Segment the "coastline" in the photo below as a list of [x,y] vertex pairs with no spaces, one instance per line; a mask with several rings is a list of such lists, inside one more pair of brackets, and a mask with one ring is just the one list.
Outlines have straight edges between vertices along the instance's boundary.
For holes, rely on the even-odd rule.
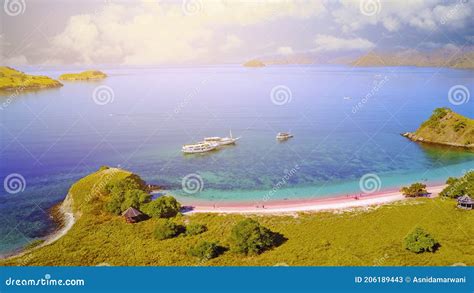
[[411,132],[408,132],[401,134],[404,138],[405,137],[414,142],[441,146],[458,148],[462,148],[469,151],[470,150],[474,150],[474,144],[465,145],[456,143],[443,142],[437,141],[433,141],[416,135],[415,133]]
[[[220,202],[215,204],[209,203],[194,203],[184,206],[186,210],[183,214],[204,213],[241,214],[282,214],[300,212],[312,212],[334,210],[342,210],[380,205],[386,204],[407,199],[400,191],[392,189],[366,195],[351,195],[347,196],[341,195],[337,196],[313,199],[279,200],[260,201],[258,202],[226,203]],[[427,188],[431,198],[436,197],[448,185],[444,184],[430,185]]]
[[72,197],[69,192],[65,199],[59,206],[57,210],[57,220],[59,229],[48,235],[43,238],[44,241],[40,244],[36,246],[29,249],[20,248],[20,249],[4,255],[0,255],[0,259],[4,259],[3,260],[22,256],[37,249],[51,244],[58,240],[66,234],[73,226],[77,220],[77,216],[73,214],[72,207]]

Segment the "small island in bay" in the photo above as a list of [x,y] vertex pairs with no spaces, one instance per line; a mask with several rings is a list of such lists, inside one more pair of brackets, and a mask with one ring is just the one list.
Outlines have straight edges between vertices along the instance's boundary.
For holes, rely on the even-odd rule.
[[58,79],[66,81],[85,80],[97,80],[106,78],[107,76],[106,74],[100,71],[96,70],[88,70],[78,73],[68,73],[60,75]]
[[0,66],[0,90],[24,90],[35,89],[52,88],[64,86],[60,82],[49,77],[45,76],[41,76],[29,75],[22,72],[6,66]]
[[470,148],[474,148],[474,120],[454,112],[448,108],[439,108],[433,111],[433,114],[427,121],[423,122],[419,128],[414,132],[409,132],[402,134],[413,141],[459,147]]
[[262,61],[255,59],[247,61],[242,65],[245,67],[264,67],[266,66]]

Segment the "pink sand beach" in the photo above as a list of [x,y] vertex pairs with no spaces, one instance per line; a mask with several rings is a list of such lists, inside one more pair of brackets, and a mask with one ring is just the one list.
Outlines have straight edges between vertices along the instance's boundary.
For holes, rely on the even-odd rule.
[[[324,198],[293,200],[275,200],[255,202],[237,202],[195,203],[187,205],[191,210],[185,213],[228,213],[251,214],[275,214],[301,212],[307,212],[333,210],[341,210],[361,207],[365,207],[385,204],[407,199],[400,191],[394,190],[386,190],[380,192],[364,195],[344,195]],[[426,187],[431,197],[437,197],[439,193],[447,186],[445,185],[435,185]]]

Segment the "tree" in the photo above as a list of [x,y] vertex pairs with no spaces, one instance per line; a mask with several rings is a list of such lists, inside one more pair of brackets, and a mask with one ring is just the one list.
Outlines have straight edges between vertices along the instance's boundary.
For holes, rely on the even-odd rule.
[[474,171],[469,171],[463,176],[459,178],[450,177],[445,183],[449,185],[439,194],[444,197],[456,198],[465,195],[474,196]]
[[403,187],[400,191],[407,197],[415,197],[422,196],[428,193],[426,187],[426,185],[421,183],[414,183],[408,187]]
[[197,235],[203,233],[207,231],[207,227],[205,225],[201,224],[189,224],[186,228],[186,232],[184,233],[188,236],[190,236]]
[[214,242],[209,242],[203,241],[198,244],[194,247],[188,250],[188,255],[196,257],[200,259],[201,260],[208,260],[217,257],[219,254],[219,245]]
[[109,196],[109,200],[105,206],[106,210],[114,214],[118,215],[130,207],[141,209],[144,204],[150,201],[151,197],[149,193],[145,191],[145,185],[143,180],[139,177],[135,175],[132,175],[124,179],[116,180],[108,183],[105,187],[105,191]]
[[437,241],[427,232],[421,228],[417,227],[410,233],[405,237],[404,241],[404,245],[405,249],[409,250],[415,253],[430,252],[434,252],[439,245]]
[[268,249],[276,245],[276,235],[271,231],[269,229],[262,226],[256,221],[251,219],[245,219],[236,224],[233,228],[231,232],[230,242],[232,243],[232,247],[235,252],[246,254],[259,254]]
[[181,208],[180,204],[174,197],[170,196],[162,196],[144,205],[143,206],[143,211],[148,215],[152,217],[163,218],[170,218],[176,216],[179,212]]
[[159,221],[155,228],[154,233],[155,238],[162,240],[172,238],[178,235],[181,231],[180,226],[168,220],[162,220],[160,221]]

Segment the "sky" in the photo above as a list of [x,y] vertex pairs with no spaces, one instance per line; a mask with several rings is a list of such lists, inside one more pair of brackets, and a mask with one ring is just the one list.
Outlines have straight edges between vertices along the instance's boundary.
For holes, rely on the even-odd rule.
[[2,0],[0,31],[0,63],[4,65],[59,65],[118,64],[129,65],[239,63],[261,56],[276,55],[285,56],[302,53],[320,54],[344,54],[391,50],[434,50],[442,48],[461,48],[472,47],[474,43],[474,0],[454,0],[450,1],[432,0],[331,0],[312,1],[292,0],[167,0],[163,1],[155,0]]

